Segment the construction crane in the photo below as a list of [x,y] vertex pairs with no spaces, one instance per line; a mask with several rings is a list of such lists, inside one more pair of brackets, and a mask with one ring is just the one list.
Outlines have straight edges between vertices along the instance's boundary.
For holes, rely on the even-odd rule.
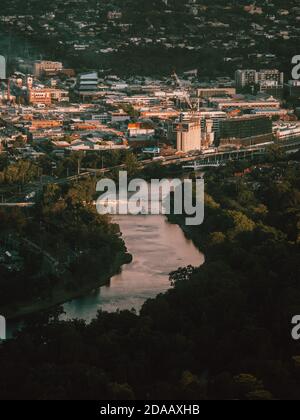
[[191,111],[194,111],[194,108],[192,103],[190,99],[190,96],[186,90],[183,86],[182,83],[174,69],[174,73],[173,71],[172,76],[184,94],[184,98],[189,107]]
[[184,94],[184,98],[190,110],[193,115],[196,111],[199,111],[199,99],[197,105],[193,105],[193,104],[190,98],[190,96],[186,89],[184,87],[175,70],[174,71],[172,74],[172,77],[176,82],[179,87]]

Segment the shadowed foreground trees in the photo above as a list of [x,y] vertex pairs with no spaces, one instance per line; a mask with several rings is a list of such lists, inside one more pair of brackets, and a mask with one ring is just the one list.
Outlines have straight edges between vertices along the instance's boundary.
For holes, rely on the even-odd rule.
[[[300,289],[296,278],[300,268],[299,252],[285,247],[270,244],[263,247],[257,245],[254,253],[249,255],[244,248],[226,250],[228,262],[219,259],[214,262],[207,262],[202,269],[182,271],[173,275],[176,288],[145,304],[140,316],[129,312],[114,314],[99,313],[98,318],[88,325],[78,321],[41,323],[37,319],[14,341],[6,343],[0,350],[0,392],[1,398],[20,398],[114,399],[127,398],[244,399],[300,398],[300,373],[292,358],[300,352],[299,345],[290,339],[291,317],[299,307]],[[293,273],[287,270],[293,266]],[[242,263],[238,268],[237,259]]]
[[34,306],[45,302],[44,308],[63,301],[64,294],[79,293],[84,288],[92,288],[103,284],[109,280],[112,271],[118,271],[119,267],[129,258],[123,241],[120,236],[118,226],[110,222],[109,217],[98,214],[92,202],[95,191],[95,182],[86,180],[67,186],[61,186],[53,184],[46,185],[35,207],[29,210],[4,208],[0,212],[0,226],[1,230],[0,241],[1,256],[7,251],[17,250],[22,260],[22,266],[18,271],[10,269],[9,265],[0,264],[0,313],[6,315],[14,314],[16,309],[28,304]]
[[[299,171],[290,172],[291,164],[285,163],[253,170],[241,179],[234,177],[235,168],[221,168],[207,174],[206,218],[203,226],[189,228],[188,233],[206,253],[206,264],[200,268],[186,267],[171,274],[172,288],[166,293],[146,302],[140,315],[128,311],[110,314],[100,312],[89,326],[80,321],[59,322],[56,316],[39,315],[32,318],[23,332],[0,348],[0,398],[61,399],[235,399],[258,400],[287,399],[300,399],[300,371],[299,367],[300,343],[291,339],[292,316],[300,313],[300,263],[299,230],[297,218],[290,218],[291,209],[299,211]],[[288,198],[282,203],[282,194]]]

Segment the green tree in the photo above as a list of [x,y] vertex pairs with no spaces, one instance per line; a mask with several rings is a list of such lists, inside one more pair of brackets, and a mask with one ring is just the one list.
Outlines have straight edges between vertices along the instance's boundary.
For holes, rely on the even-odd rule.
[[38,166],[31,162],[26,160],[22,160],[10,165],[5,169],[4,174],[4,179],[6,183],[13,184],[24,184],[34,180],[38,178],[39,170]]
[[138,172],[140,167],[137,157],[133,154],[133,153],[129,152],[126,154],[125,163],[125,167],[128,174],[128,178],[132,178],[137,175]]
[[231,217],[233,224],[233,228],[228,232],[230,237],[233,239],[238,235],[241,233],[246,232],[250,232],[254,230],[255,228],[255,223],[244,214],[243,213],[238,211],[231,210],[227,212],[229,213],[227,214]]

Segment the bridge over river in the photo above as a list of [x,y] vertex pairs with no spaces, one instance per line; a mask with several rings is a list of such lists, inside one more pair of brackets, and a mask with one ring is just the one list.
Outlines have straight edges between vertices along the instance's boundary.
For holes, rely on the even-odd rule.
[[[264,145],[258,145],[243,149],[227,151],[220,151],[213,153],[201,156],[194,158],[193,162],[183,165],[183,169],[195,169],[193,170],[203,169],[209,167],[214,167],[223,166],[226,162],[230,161],[243,160],[253,160],[254,158],[264,156],[268,151],[270,144]],[[300,138],[288,142],[280,143],[275,143],[287,153],[291,153],[296,152],[300,150]]]

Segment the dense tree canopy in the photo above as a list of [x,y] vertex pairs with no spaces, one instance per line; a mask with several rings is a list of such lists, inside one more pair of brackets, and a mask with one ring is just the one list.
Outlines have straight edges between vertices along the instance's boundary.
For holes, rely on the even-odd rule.
[[[206,262],[202,268],[186,267],[171,274],[172,288],[166,293],[146,302],[140,315],[126,311],[114,314],[102,313],[88,325],[81,321],[60,322],[57,318],[58,313],[32,316],[23,332],[0,348],[0,398],[75,399],[169,399],[240,399],[253,400],[300,399],[300,377],[299,364],[300,344],[291,338],[291,318],[300,311],[299,185],[299,161],[280,161],[271,165],[267,164],[252,166],[245,176],[239,177],[241,168],[234,164],[207,172],[206,217],[203,226],[184,228],[206,254]],[[58,191],[50,189],[44,197],[57,196]],[[71,199],[64,211],[74,202],[72,189],[67,192]],[[183,218],[175,216],[172,221],[182,224]]]

